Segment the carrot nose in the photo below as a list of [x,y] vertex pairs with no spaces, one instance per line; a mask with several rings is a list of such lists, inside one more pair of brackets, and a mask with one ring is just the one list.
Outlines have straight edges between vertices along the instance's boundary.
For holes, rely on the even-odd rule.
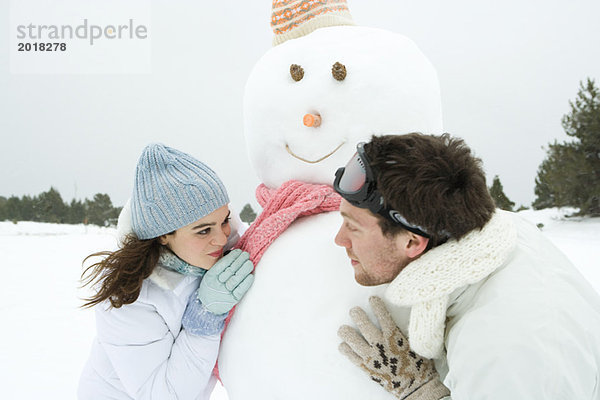
[[303,124],[308,127],[316,127],[320,126],[321,122],[321,116],[317,114],[311,114],[309,113],[304,115],[303,120]]

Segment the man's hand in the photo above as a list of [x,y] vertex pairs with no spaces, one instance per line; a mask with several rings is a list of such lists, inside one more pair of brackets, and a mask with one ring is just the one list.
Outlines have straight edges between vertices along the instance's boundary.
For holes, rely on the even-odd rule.
[[252,285],[254,277],[251,273],[253,269],[253,265],[249,258],[249,253],[236,249],[223,257],[208,270],[201,281],[200,286],[197,292],[197,297],[208,310],[213,313],[218,315],[227,313],[237,304]]
[[339,328],[338,335],[343,341],[339,347],[340,352],[346,356],[355,364],[367,372],[373,380],[400,399],[415,400],[438,400],[450,394],[449,390],[442,384],[431,360],[422,358],[410,350],[408,341],[398,328],[386,308],[383,302],[379,297],[374,296],[369,299],[371,307],[381,326],[381,330],[376,327],[361,308],[357,307],[350,310],[350,316],[358,328],[358,332],[350,326],[345,325]]

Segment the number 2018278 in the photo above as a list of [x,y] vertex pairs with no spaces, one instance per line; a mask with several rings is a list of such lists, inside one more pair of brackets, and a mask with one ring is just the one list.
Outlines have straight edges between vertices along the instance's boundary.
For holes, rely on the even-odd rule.
[[18,43],[18,51],[66,51],[66,43],[59,43],[57,42],[53,43],[49,42],[45,43],[45,42],[38,43],[37,41],[33,43]]

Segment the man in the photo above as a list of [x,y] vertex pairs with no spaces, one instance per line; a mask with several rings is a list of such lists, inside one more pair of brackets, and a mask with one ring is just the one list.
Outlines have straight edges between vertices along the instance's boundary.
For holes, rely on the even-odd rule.
[[389,284],[385,292],[385,300],[392,310],[411,308],[407,332],[410,346],[389,315],[381,299],[372,297],[371,305],[381,327],[377,328],[359,307],[350,311],[358,330],[342,326],[338,332],[343,341],[339,349],[389,391],[402,399],[439,399],[449,395],[440,381],[450,390],[452,399],[600,399],[600,297],[571,264],[537,229],[514,214],[495,209],[487,188],[481,164],[462,140],[455,138],[410,134],[375,137],[367,144],[359,144],[357,152],[346,167],[337,171],[334,187],[343,198],[340,208],[344,221],[335,239],[336,244],[345,248],[353,266],[356,280],[361,285]]

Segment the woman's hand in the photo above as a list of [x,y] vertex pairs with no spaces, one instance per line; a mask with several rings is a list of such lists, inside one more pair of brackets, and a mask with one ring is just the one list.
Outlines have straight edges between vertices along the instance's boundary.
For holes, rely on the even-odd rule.
[[207,271],[202,280],[199,288],[197,292],[197,297],[208,311],[218,315],[228,313],[241,299],[249,289],[253,283],[254,277],[251,273],[254,267],[252,263],[249,259],[249,254],[237,248],[224,256]]

